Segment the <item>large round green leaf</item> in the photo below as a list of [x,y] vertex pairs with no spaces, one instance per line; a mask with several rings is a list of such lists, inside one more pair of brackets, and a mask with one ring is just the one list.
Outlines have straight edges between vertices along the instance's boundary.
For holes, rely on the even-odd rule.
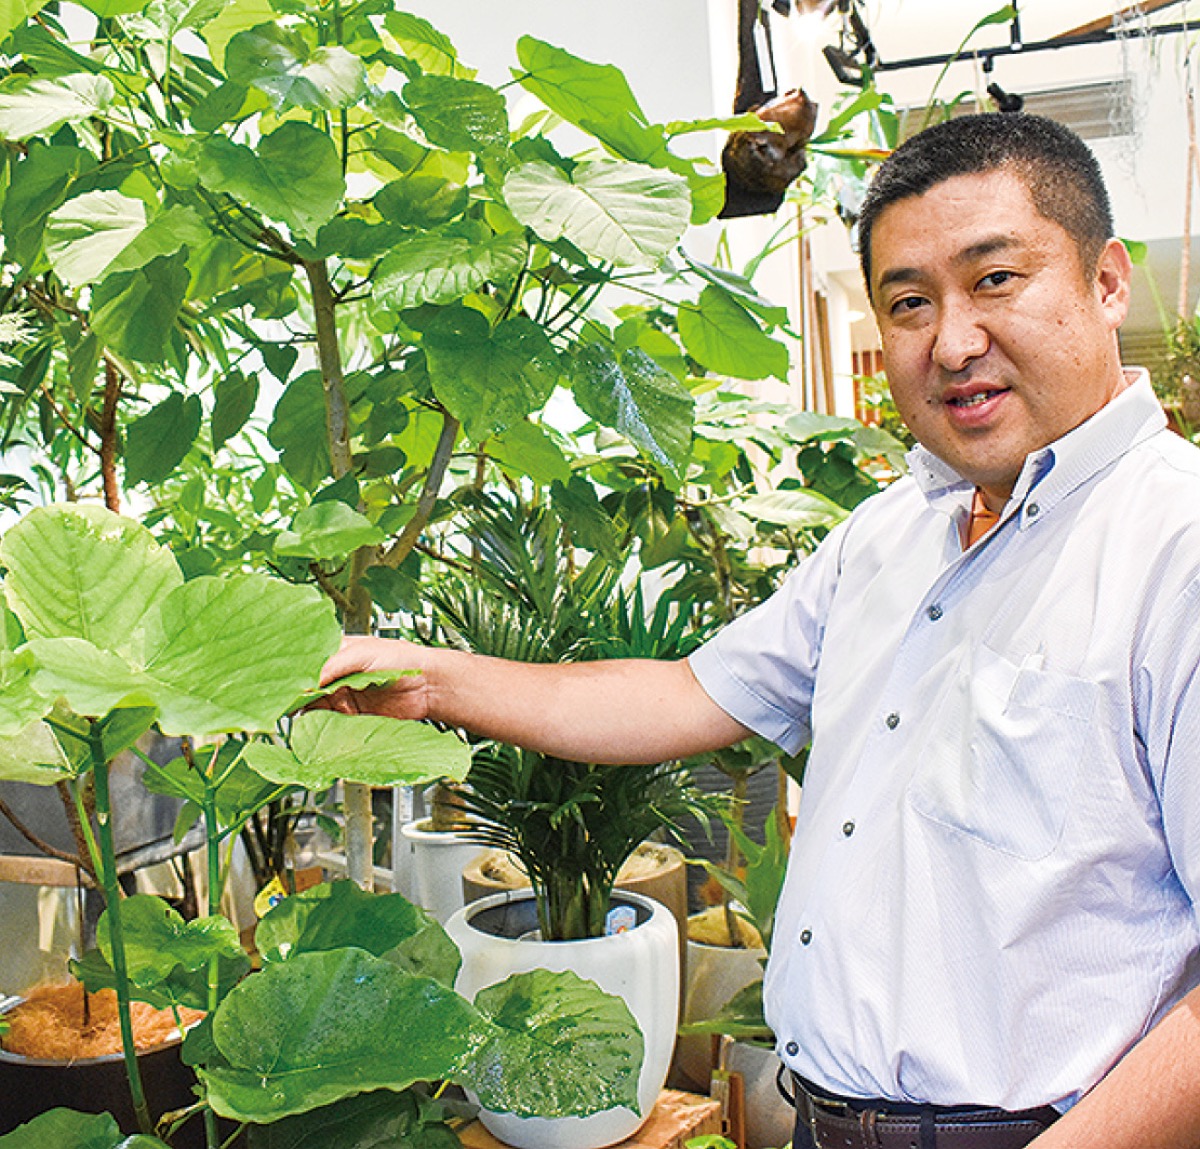
[[55,80],[31,79],[23,75],[10,74],[0,85],[0,137],[11,140],[23,140],[35,136],[48,135],[63,124],[85,120],[104,112],[115,97],[112,82],[103,75],[85,74],[71,75]]
[[34,683],[39,691],[50,697],[63,700],[75,714],[96,718],[103,716],[116,706],[152,707],[159,703],[165,691],[144,672],[132,666],[123,656],[98,647],[85,639],[66,637],[31,640],[27,647],[37,661]]
[[429,75],[410,79],[403,91],[404,102],[431,144],[452,151],[481,152],[489,148],[507,144],[509,135],[507,108],[503,95],[492,87],[475,81],[444,76]]
[[704,289],[697,304],[686,304],[679,307],[677,320],[680,337],[689,354],[715,372],[745,379],[761,379],[770,376],[786,381],[789,361],[787,348],[764,332],[750,313],[723,288],[711,285]]
[[[138,986],[152,985],[165,980],[178,965],[189,972],[204,969],[211,959],[227,958],[242,961],[247,969],[249,964],[236,929],[228,919],[219,915],[187,921],[161,898],[144,894],[134,894],[122,900],[121,915],[125,938],[127,969],[131,981]],[[97,945],[107,960],[112,961],[110,914],[105,911],[97,926]]]
[[[216,962],[219,992],[223,996],[242,978],[251,966],[235,928],[229,920],[219,915],[186,921],[162,899],[138,893],[122,901],[122,921],[125,939],[127,971],[133,997],[159,1008],[174,1006],[208,1009],[210,963]],[[87,955],[72,970],[93,991],[113,985],[110,911],[106,911],[97,925],[98,953]]]
[[340,643],[340,630],[331,603],[313,588],[293,586],[255,573],[224,578],[197,578],[174,590],[146,621],[146,674],[164,687],[153,695],[161,710],[160,727],[165,734],[209,734],[234,730],[269,731],[295,698],[319,676],[320,668]]
[[337,499],[328,499],[304,508],[295,515],[291,529],[281,532],[275,543],[275,552],[281,555],[306,557],[317,560],[342,559],[360,547],[376,545],[384,541],[385,534],[363,515]]
[[183,579],[174,557],[141,525],[96,505],[72,504],[34,509],[6,533],[0,544],[0,562],[9,570],[5,586],[8,602],[31,638],[75,637],[85,639],[99,647],[123,653],[131,651],[145,613]]
[[477,1041],[478,1014],[462,997],[431,979],[416,977],[358,948],[302,954],[286,962],[272,963],[233,990],[218,1009],[213,1022],[213,1039],[228,1064],[200,1070],[214,1111],[235,1120],[268,1122],[374,1089],[402,1090],[416,1082],[446,1078]]
[[461,964],[461,954],[440,924],[426,912],[398,894],[370,894],[349,880],[323,884],[283,899],[261,920],[255,932],[255,945],[264,962],[292,959],[302,953],[326,951],[352,945],[389,960],[412,973],[430,977],[452,988]]
[[549,243],[564,237],[592,257],[622,266],[654,266],[677,245],[691,218],[691,200],[686,180],[672,173],[635,164],[604,160],[578,164],[569,176],[547,162],[535,161],[513,169],[504,182],[503,197],[514,216]]
[[113,1149],[167,1149],[163,1142],[154,1137],[139,1134],[128,1137],[120,1130],[114,1118],[109,1114],[82,1113],[64,1108],[55,1108],[41,1114],[0,1139],[0,1149]]
[[341,46],[310,48],[306,40],[296,32],[275,23],[264,23],[232,37],[226,47],[225,70],[230,81],[257,87],[269,96],[278,111],[288,107],[335,110],[353,106],[366,92],[366,69],[361,59]]
[[427,303],[449,303],[490,282],[499,283],[515,278],[523,266],[528,248],[524,234],[500,235],[481,244],[455,235],[424,235],[401,241],[395,245],[381,263],[374,280],[373,292],[377,301],[394,310],[408,309]]
[[158,707],[160,729],[167,735],[208,735],[234,731],[270,731],[299,695],[317,679],[321,667],[340,641],[340,631],[331,604],[316,591],[254,574],[224,578],[202,577],[176,588],[144,618],[144,653],[133,661],[77,638],[36,640],[28,644],[38,664],[35,686],[49,697],[64,697],[76,713],[99,717],[118,704]]
[[570,359],[570,373],[574,394],[581,408],[599,422],[618,431],[633,443],[661,469],[678,478],[682,477],[690,458],[695,402],[689,391],[641,349],[634,347],[619,354],[604,344],[590,344],[580,348]]
[[97,190],[72,198],[49,215],[45,235],[46,253],[52,268],[68,284],[75,287],[94,281],[147,226],[148,214],[146,205],[142,200],[128,197],[115,190]]
[[273,781],[322,791],[338,779],[378,786],[419,785],[444,776],[458,780],[465,778],[470,762],[470,750],[454,733],[423,724],[370,715],[345,715],[326,710],[314,710],[300,715],[293,724],[291,749],[264,743],[253,743],[245,749],[245,760],[256,772]]
[[523,314],[491,327],[481,313],[461,306],[443,313],[425,332],[423,342],[432,385],[436,396],[463,424],[469,437],[479,443],[489,435],[506,429],[540,408],[552,393],[560,374],[557,355],[544,330]]
[[260,140],[256,151],[218,136],[207,139],[201,154],[200,174],[203,184],[211,191],[228,193],[272,219],[279,220],[304,237],[313,241],[319,228],[334,216],[345,193],[345,182],[336,148],[329,136],[310,125],[296,121],[285,121],[280,127]]
[[475,1005],[496,1028],[466,1064],[459,1080],[475,1091],[484,1107],[525,1116],[586,1115],[621,1105],[638,1112],[638,1084],[643,1058],[643,1040],[626,1002],[573,973],[538,970],[513,976],[478,993]]

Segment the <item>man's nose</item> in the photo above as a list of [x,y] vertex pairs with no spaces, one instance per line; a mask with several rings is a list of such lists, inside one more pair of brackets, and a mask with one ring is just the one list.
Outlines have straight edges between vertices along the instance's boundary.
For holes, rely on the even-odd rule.
[[989,344],[989,336],[975,308],[968,303],[950,301],[943,304],[938,317],[932,354],[935,362],[947,372],[959,372],[987,351]]

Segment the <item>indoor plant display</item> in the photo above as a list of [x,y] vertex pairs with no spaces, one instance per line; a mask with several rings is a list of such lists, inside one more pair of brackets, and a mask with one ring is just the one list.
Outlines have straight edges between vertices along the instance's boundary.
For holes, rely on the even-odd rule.
[[[242,0],[174,6],[136,0],[46,6],[35,0],[0,16],[8,47],[0,90],[0,134],[12,158],[1,211],[8,310],[20,313],[23,330],[2,370],[3,435],[35,443],[66,498],[98,481],[111,510],[134,488],[154,500],[153,524],[193,574],[256,564],[322,588],[354,634],[413,599],[425,530],[441,511],[444,485],[503,471],[542,485],[571,482],[569,458],[539,416],[556,387],[569,388],[581,408],[675,478],[688,467],[694,399],[687,383],[692,364],[756,378],[787,374],[788,350],[771,336],[781,321],[740,284],[680,263],[674,251],[689,225],[711,219],[723,203],[723,179],[714,164],[679,154],[677,139],[721,125],[709,121],[651,124],[618,68],[589,63],[530,35],[518,41],[516,83],[545,108],[522,124],[510,124],[507,88],[483,83],[429,22],[386,5]],[[351,787],[347,848],[352,877],[370,884],[369,799]],[[664,273],[688,280],[686,337],[667,334],[649,313],[678,308],[660,289]],[[547,132],[561,118],[584,133],[584,153],[567,156]],[[646,289],[652,302],[618,318],[603,304],[611,284],[624,304]]]
[[[398,895],[371,896],[348,882],[321,886],[283,901],[261,921],[255,938],[264,969],[243,979],[246,960],[232,924],[215,912],[231,841],[248,814],[290,786],[325,788],[339,775],[378,785],[428,781],[420,762],[437,759],[440,773],[463,774],[467,756],[455,737],[418,725],[317,711],[286,717],[298,702],[317,696],[312,684],[340,634],[331,606],[317,592],[254,574],[184,580],[175,559],[140,526],[95,506],[35,509],[0,542],[5,577],[4,648],[0,653],[0,730],[7,739],[6,774],[45,784],[91,775],[96,785],[96,819],[82,819],[108,905],[98,931],[100,950],[78,963],[77,972],[90,987],[114,985],[120,1005],[131,1091],[143,1146],[154,1145],[155,1122],[127,1036],[130,1000],[202,1009],[208,1016],[188,1034],[183,1054],[199,1075],[201,1100],[179,1119],[202,1113],[209,1149],[222,1143],[215,1115],[248,1125],[249,1144],[266,1144],[259,1127],[287,1120],[288,1136],[308,1135],[333,1120],[425,1138],[413,1144],[452,1143],[439,1115],[407,1092],[418,1082],[448,1078],[470,1085],[491,1106],[526,1112],[583,1112],[633,1104],[640,1045],[626,1008],[565,975],[532,974],[488,991],[473,1005],[451,990],[458,955],[440,927]],[[112,756],[151,726],[186,739],[184,757],[158,771],[153,784],[191,800],[205,821],[209,903],[207,916],[187,923],[157,897],[120,894],[112,861],[108,769]],[[55,1111],[0,1140],[7,1148],[45,1137],[64,1149],[92,1144],[97,1119]],[[590,1043],[586,1067],[568,1055],[579,1042]],[[170,1120],[158,1132],[170,1140]]]

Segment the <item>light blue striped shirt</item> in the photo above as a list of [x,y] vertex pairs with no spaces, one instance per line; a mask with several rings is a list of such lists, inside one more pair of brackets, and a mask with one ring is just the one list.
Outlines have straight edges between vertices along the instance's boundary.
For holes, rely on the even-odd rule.
[[1020,1109],[1073,1102],[1200,979],[1200,575],[1200,451],[1170,432],[1144,372],[1134,382],[1092,419],[1028,459],[998,526],[964,554],[960,540],[973,488],[925,450],[913,451],[911,474],[859,507],[768,601],[727,628],[689,660],[701,684],[733,717],[790,750],[814,740],[767,978],[765,1007],[786,1063],[838,1094]]

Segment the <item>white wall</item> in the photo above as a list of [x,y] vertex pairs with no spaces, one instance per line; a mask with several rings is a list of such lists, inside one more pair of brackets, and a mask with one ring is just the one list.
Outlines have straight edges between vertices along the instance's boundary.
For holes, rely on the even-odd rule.
[[708,116],[715,108],[707,11],[699,0],[610,0],[594,5],[564,0],[502,0],[486,3],[476,0],[451,4],[429,0],[401,0],[400,7],[428,20],[453,41],[464,64],[479,69],[480,80],[494,84],[511,78],[510,68],[517,66],[515,43],[522,35],[531,34],[593,62],[617,64],[625,73],[649,118],[654,122]]

